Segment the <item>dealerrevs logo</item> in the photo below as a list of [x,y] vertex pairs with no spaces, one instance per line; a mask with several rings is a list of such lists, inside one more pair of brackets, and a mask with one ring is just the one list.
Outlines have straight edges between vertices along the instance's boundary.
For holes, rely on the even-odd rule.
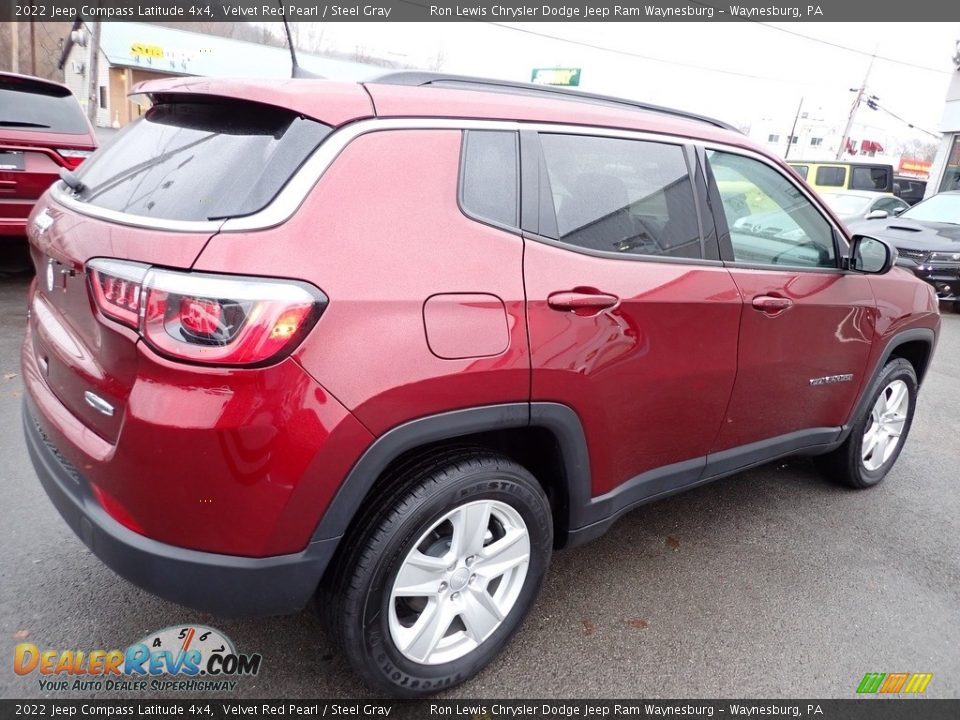
[[238,653],[229,637],[214,628],[198,625],[169,627],[149,635],[123,650],[40,649],[37,645],[26,643],[16,645],[14,653],[14,671],[21,677],[37,673],[40,689],[44,691],[115,691],[128,692],[168,690],[189,692],[234,690],[240,678],[258,674],[262,660],[262,655]]

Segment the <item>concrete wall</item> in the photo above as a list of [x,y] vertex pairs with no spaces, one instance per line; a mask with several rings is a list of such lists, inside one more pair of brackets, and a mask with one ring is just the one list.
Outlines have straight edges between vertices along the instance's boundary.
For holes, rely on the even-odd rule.
[[[64,82],[76,96],[86,113],[88,103],[88,83],[91,53],[89,44],[85,47],[74,44],[63,67]],[[109,89],[110,85],[110,67],[105,55],[101,51],[98,63],[98,87],[102,86],[108,89],[105,107],[98,107],[95,125],[102,127],[111,126],[113,119]]]
[[[927,186],[925,197],[929,197],[941,190],[956,137],[960,134],[960,68],[951,77],[948,87],[944,111],[941,122],[940,129],[944,134],[937,152],[930,174],[930,181]],[[951,186],[943,189],[953,189]]]

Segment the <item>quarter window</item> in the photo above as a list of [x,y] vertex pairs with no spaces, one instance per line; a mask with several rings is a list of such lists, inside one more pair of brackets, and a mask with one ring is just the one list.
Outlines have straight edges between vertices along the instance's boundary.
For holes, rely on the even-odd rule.
[[546,202],[556,214],[556,240],[590,250],[623,254],[695,258],[703,257],[693,191],[682,146],[647,141],[574,135],[544,134],[540,139],[552,203]]
[[518,138],[516,132],[504,131],[467,131],[465,138],[461,202],[465,212],[477,218],[512,227],[518,226],[519,173],[518,166]]
[[710,165],[721,199],[728,226],[735,261],[750,264],[801,267],[836,268],[836,255],[832,228],[825,218],[794,184],[766,164],[740,155],[710,150],[708,154]]

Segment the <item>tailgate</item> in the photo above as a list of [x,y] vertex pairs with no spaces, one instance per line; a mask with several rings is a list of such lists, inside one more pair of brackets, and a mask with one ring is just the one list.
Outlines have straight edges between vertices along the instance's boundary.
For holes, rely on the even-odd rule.
[[128,396],[135,380],[138,360],[137,332],[102,317],[96,309],[90,294],[84,269],[85,263],[94,257],[127,257],[151,264],[189,268],[212,233],[172,233],[167,238],[157,231],[115,224],[68,211],[47,200],[42,200],[28,229],[32,258],[36,269],[37,288],[31,304],[31,326],[35,357],[49,388],[71,413],[97,434],[111,443],[115,441],[122,423]]

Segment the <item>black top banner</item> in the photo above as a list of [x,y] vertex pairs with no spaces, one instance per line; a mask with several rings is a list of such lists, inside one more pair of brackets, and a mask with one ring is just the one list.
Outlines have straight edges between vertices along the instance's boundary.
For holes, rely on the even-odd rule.
[[463,0],[459,2],[416,0],[385,0],[325,2],[314,0],[158,0],[60,0],[49,1],[0,0],[0,21],[71,20],[79,16],[86,20],[149,22],[155,20],[191,22],[205,21],[281,22],[284,17],[291,22],[383,21],[396,22],[426,21],[577,22],[752,21],[801,22],[928,21],[960,21],[960,4],[941,0],[913,0],[909,3],[886,0],[808,0],[800,4],[789,0],[781,2],[698,0],[578,0],[539,2],[532,0]]
[[285,718],[377,718],[395,720],[596,720],[624,718],[718,718],[840,720],[957,720],[960,700],[913,699],[909,700],[634,700],[567,700],[559,699],[501,700],[461,700],[380,701],[307,699],[289,700],[227,700],[194,698],[177,700],[44,700],[32,701],[0,700],[0,720],[19,717],[62,718],[172,717],[223,720],[245,716]]

